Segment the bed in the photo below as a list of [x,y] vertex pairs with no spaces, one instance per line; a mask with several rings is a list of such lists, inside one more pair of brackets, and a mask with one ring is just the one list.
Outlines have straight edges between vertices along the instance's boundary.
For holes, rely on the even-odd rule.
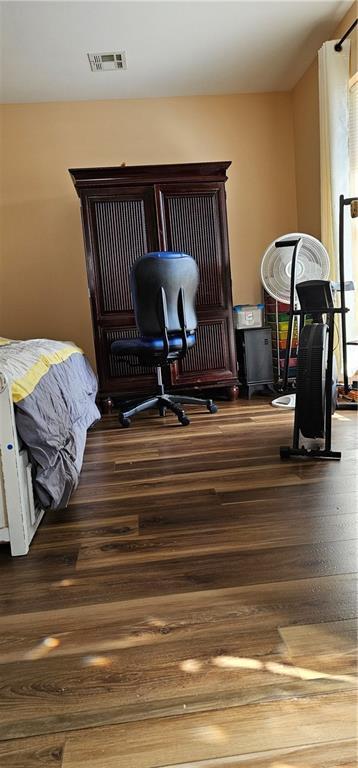
[[95,402],[97,390],[97,380],[82,350],[72,343],[40,339],[24,341],[16,341],[0,338],[0,541],[9,541],[12,555],[23,555],[27,553],[32,538],[43,516],[46,509],[55,510],[67,507],[72,491],[77,487],[83,459],[87,429],[101,417]]

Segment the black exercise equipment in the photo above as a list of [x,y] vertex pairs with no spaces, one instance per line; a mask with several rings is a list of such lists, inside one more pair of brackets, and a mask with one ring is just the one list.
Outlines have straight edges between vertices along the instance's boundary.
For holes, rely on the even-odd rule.
[[[341,454],[331,450],[331,417],[335,407],[335,397],[332,397],[332,389],[337,390],[333,375],[333,345],[334,313],[338,311],[334,307],[332,291],[330,282],[317,280],[298,284],[296,288],[300,304],[300,310],[292,310],[292,315],[299,315],[301,329],[299,340],[296,386],[296,396],[293,447],[280,447],[280,458],[288,458],[292,456],[308,456],[312,458],[325,458],[340,459]],[[306,448],[299,444],[304,439],[325,439],[324,448]],[[313,322],[304,326],[305,317],[309,314]],[[323,316],[327,319],[324,323]]]
[[[344,207],[350,204],[352,217],[357,215],[357,197],[344,198],[341,194],[339,202],[339,281],[335,285],[327,280],[311,280],[299,283],[295,287],[295,267],[299,240],[294,247],[291,267],[289,341],[294,317],[298,316],[300,327],[297,368],[294,430],[292,447],[280,447],[280,457],[285,459],[295,456],[304,456],[316,459],[340,459],[342,453],[331,449],[331,419],[336,407],[340,409],[357,409],[357,403],[345,403],[337,406],[337,390],[338,384],[335,371],[335,361],[333,352],[334,334],[334,318],[337,313],[341,318],[344,391],[347,395],[350,390],[348,379],[347,362],[347,345],[355,342],[347,342],[346,327],[346,314],[349,310],[346,306],[345,291],[354,289],[353,283],[345,283],[344,254]],[[324,447],[307,447],[302,444],[308,440],[321,440],[324,439]],[[340,306],[335,308],[332,290],[333,286],[339,292]],[[287,385],[288,352],[286,356],[285,372],[283,386]],[[294,302],[295,290],[298,296],[300,308],[295,310]],[[309,324],[304,325],[308,314],[310,318]]]
[[[300,304],[300,310],[292,310],[292,314],[299,317],[301,330],[299,340],[296,388],[296,398],[293,440],[293,447],[280,447],[280,457],[285,459],[295,456],[307,457],[315,459],[341,459],[341,452],[331,450],[331,418],[336,406],[337,381],[335,377],[333,348],[334,338],[334,314],[345,314],[348,309],[334,306],[331,282],[315,280],[300,284],[296,286]],[[301,444],[308,440],[324,440],[324,447],[305,447]],[[313,322],[304,326],[305,318],[309,314]]]
[[[343,382],[344,392],[347,396],[351,390],[348,379],[347,358],[347,346],[352,345],[357,345],[357,341],[348,341],[346,329],[346,308],[345,291],[354,289],[353,284],[346,284],[345,279],[344,250],[344,212],[345,206],[350,206],[352,219],[357,217],[357,207],[358,197],[353,197],[345,198],[344,195],[340,195],[339,202],[339,274],[340,282],[337,289],[340,290],[342,314],[341,313],[342,347],[343,375]],[[338,410],[358,410],[358,402],[345,402],[338,405]]]

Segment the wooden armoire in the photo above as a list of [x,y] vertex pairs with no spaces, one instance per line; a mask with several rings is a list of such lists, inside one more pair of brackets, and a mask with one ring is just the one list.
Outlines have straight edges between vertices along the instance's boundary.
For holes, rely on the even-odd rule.
[[114,340],[137,335],[130,289],[129,276],[132,265],[143,254],[159,250],[181,251],[192,255],[199,265],[200,283],[197,299],[198,330],[197,342],[184,359],[171,367],[167,384],[173,391],[225,387],[232,398],[237,396],[237,371],[235,341],[232,322],[232,304],[225,189],[226,173],[231,162],[70,169],[70,173],[81,202],[82,220],[98,375],[101,400],[134,397],[156,391],[155,371],[139,367],[135,361],[126,361],[111,355],[110,346]]

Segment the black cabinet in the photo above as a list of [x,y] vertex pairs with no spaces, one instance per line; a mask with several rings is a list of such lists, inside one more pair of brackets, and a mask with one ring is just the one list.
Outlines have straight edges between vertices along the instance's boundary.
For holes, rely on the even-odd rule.
[[271,332],[271,328],[265,327],[260,328],[254,328],[237,330],[236,335],[239,375],[239,384],[243,386],[249,397],[251,396],[252,392],[269,387],[273,388],[272,344]]

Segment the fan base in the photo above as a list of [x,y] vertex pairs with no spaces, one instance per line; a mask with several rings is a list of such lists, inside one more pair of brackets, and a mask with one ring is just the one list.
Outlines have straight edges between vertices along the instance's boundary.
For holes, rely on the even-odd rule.
[[288,394],[277,398],[272,401],[271,404],[272,406],[281,408],[289,410],[295,409],[296,398],[296,394]]

